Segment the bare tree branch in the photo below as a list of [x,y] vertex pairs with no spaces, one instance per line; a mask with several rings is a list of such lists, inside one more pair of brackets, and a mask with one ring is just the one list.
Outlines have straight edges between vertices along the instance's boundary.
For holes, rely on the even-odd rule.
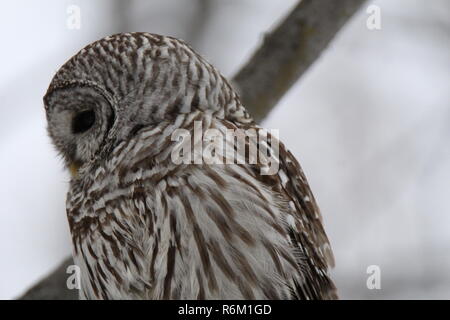
[[276,28],[265,36],[262,45],[258,48],[250,59],[234,77],[233,82],[240,95],[244,105],[256,121],[260,123],[280,99],[320,55],[345,23],[358,9],[366,0],[302,0]]
[[73,264],[73,261],[71,257],[69,257],[64,260],[65,261],[46,277],[38,282],[37,284],[32,287],[22,296],[18,299],[25,300],[78,300],[78,290],[68,290],[66,283],[68,275],[66,272],[68,266]]
[[[357,10],[365,0],[302,0],[292,11],[280,25],[266,36],[262,45],[242,68],[232,81],[239,91],[245,105],[257,122],[261,121],[296,81],[319,56],[343,25]],[[74,290],[68,290],[66,286],[67,275],[66,270],[69,265],[73,263],[72,258],[67,258],[57,269],[26,292],[20,299],[77,299],[78,292]]]

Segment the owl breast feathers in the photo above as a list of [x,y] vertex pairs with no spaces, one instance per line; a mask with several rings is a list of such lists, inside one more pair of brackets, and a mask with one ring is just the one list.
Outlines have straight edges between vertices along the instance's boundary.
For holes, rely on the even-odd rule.
[[[196,125],[200,124],[203,131],[212,130],[223,137],[223,145],[233,144],[235,140],[226,134],[229,130],[260,130],[242,105],[237,94],[221,74],[183,42],[174,38],[145,33],[132,33],[111,36],[97,41],[83,49],[62,66],[54,77],[44,98],[50,137],[72,175],[67,200],[67,215],[72,236],[74,261],[81,269],[81,298],[94,299],[336,299],[335,288],[328,275],[328,268],[333,265],[333,256],[322,224],[319,210],[298,162],[277,138],[271,134],[264,148],[259,139],[245,139],[245,150],[264,150],[276,155],[277,170],[271,174],[262,174],[262,164],[249,161],[232,161],[235,154],[223,153],[224,163],[174,161],[173,155],[181,143],[172,137],[177,130],[195,137]],[[189,150],[204,147],[207,142],[203,137],[190,145]]]

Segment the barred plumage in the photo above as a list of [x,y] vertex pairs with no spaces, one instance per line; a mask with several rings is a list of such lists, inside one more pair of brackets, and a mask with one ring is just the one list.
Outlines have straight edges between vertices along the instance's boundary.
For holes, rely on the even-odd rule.
[[[333,264],[331,249],[322,225],[320,213],[301,168],[290,152],[280,142],[279,155],[279,170],[273,175],[261,175],[261,165],[246,163],[220,164],[175,164],[171,156],[178,143],[170,137],[177,128],[194,134],[196,123],[201,123],[203,130],[214,129],[224,134],[227,129],[259,129],[240,102],[239,97],[221,74],[184,43],[173,38],[145,33],[112,35],[87,46],[65,64],[54,77],[44,98],[47,114],[49,133],[56,147],[73,173],[67,199],[67,214],[72,235],[74,260],[82,271],[81,298],[93,299],[316,299],[336,297],[334,286],[328,275],[328,267]],[[247,148],[262,147],[256,140],[247,139]],[[268,149],[277,140],[272,135]],[[74,120],[80,129],[74,133]]]

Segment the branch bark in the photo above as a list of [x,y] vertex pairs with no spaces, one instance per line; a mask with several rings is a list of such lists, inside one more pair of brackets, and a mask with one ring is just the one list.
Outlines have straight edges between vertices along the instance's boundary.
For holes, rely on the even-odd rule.
[[[355,13],[366,0],[302,0],[276,28],[265,36],[264,41],[233,79],[233,83],[239,92],[243,103],[257,122],[261,121],[270,111],[280,99],[320,55],[348,19]],[[66,271],[68,266],[74,263],[72,258],[67,258],[59,267],[31,288],[18,299],[31,300],[47,299],[66,300],[73,300],[78,298],[78,292],[74,290],[69,290],[66,285],[67,275]]]
[[66,272],[68,266],[73,264],[73,259],[70,257],[68,257],[52,272],[47,276],[32,287],[24,294],[18,299],[23,300],[78,300],[78,290],[68,290],[66,283],[68,275]]
[[243,103],[256,122],[263,120],[281,98],[317,59],[348,19],[358,10],[365,0],[302,0],[277,27],[266,35],[262,44],[234,77],[233,82],[241,97]]

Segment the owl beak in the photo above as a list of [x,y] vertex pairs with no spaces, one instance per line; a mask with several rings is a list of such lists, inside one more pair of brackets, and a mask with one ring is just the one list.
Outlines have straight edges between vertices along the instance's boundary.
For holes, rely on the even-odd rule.
[[69,166],[69,171],[72,176],[72,177],[76,178],[78,174],[78,171],[81,166],[80,163],[76,162],[72,162]]

